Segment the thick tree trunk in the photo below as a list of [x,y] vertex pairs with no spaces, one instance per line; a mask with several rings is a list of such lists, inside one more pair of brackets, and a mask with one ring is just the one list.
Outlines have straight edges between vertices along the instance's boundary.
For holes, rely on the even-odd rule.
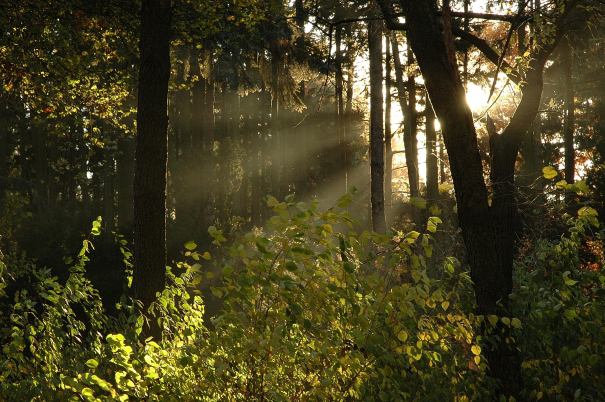
[[[515,163],[519,149],[525,135],[532,125],[539,108],[543,85],[543,70],[547,59],[561,37],[564,29],[568,29],[572,20],[571,13],[576,3],[571,3],[563,11],[554,25],[555,29],[554,40],[533,49],[527,70],[521,84],[522,98],[509,123],[502,133],[491,138],[491,169],[490,176],[493,194],[491,208],[488,203],[486,186],[483,180],[482,165],[471,113],[465,101],[464,89],[457,70],[449,9],[445,7],[442,13],[442,23],[437,17],[436,3],[431,0],[418,1],[402,0],[408,23],[408,35],[424,76],[428,92],[442,127],[456,193],[459,220],[470,264],[479,314],[507,314],[508,294],[512,291],[512,271],[517,208],[515,196]],[[519,363],[515,349],[503,341],[486,348],[491,374],[500,381],[500,393],[505,394],[517,394],[521,383]],[[506,337],[508,329],[501,327],[500,337]]]
[[[171,0],[144,0],[142,4],[140,42],[140,66],[139,73],[134,195],[134,224],[135,240],[134,245],[135,265],[133,279],[133,286],[135,298],[141,301],[145,312],[156,297],[156,293],[162,290],[165,284],[166,256],[166,186],[167,164],[167,128],[168,124],[167,107],[168,84],[170,73],[170,57],[169,48],[170,40]],[[161,336],[160,330],[155,321],[151,319],[151,325],[144,330],[144,336]]]
[[[498,246],[499,242],[492,219],[488,202],[488,193],[483,177],[483,167],[478,147],[476,133],[471,112],[465,99],[465,92],[458,71],[449,24],[448,9],[444,10],[443,20],[445,25],[442,31],[439,21],[435,16],[437,11],[434,1],[405,1],[408,27],[408,37],[424,76],[430,99],[440,121],[449,157],[452,176],[454,182],[459,220],[467,252],[467,256],[475,286],[475,293],[479,314],[496,314],[501,313],[498,307],[499,302],[506,304],[509,290],[507,285],[511,280],[502,281],[504,263]],[[492,374],[502,382],[505,393],[515,393],[517,385],[513,370],[518,368],[509,357],[509,350],[498,345],[487,351]]]
[[371,178],[371,213],[373,230],[382,233],[386,232],[386,225],[384,205],[384,138],[383,107],[382,34],[382,23],[378,21],[373,20],[368,23],[368,34],[370,69],[370,156]]

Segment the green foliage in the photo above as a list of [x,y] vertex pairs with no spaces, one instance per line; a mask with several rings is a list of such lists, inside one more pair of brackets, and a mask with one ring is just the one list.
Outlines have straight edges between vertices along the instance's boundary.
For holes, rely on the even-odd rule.
[[[185,243],[185,259],[167,272],[167,285],[145,316],[139,315],[135,306],[125,295],[120,303],[117,317],[105,315],[98,293],[86,277],[86,265],[101,227],[100,218],[93,223],[90,237],[83,240],[82,249],[70,263],[70,276],[64,283],[30,262],[10,255],[2,272],[2,355],[0,396],[5,400],[331,400],[489,400],[492,396],[479,329],[483,325],[510,327],[523,357],[524,399],[586,398],[601,399],[604,368],[603,330],[605,277],[601,272],[582,269],[579,251],[589,238],[603,239],[592,231],[597,223],[594,210],[587,208],[569,222],[569,233],[557,241],[542,240],[518,262],[513,317],[474,316],[470,280],[459,261],[450,256],[438,262],[432,254],[441,219],[429,217],[425,233],[413,231],[386,236],[368,232],[356,233],[346,210],[349,201],[344,199],[331,209],[321,212],[316,205],[269,198],[268,202],[275,214],[263,229],[255,229],[225,246],[226,236],[215,227],[208,229],[218,250],[215,258],[192,242]],[[222,302],[220,311],[208,321],[200,293],[204,287]],[[141,339],[141,329],[146,320],[157,320],[164,333],[162,339]],[[117,238],[128,275],[132,271],[131,254],[122,238]]]
[[[27,278],[32,289],[17,289],[3,326],[2,396],[9,399],[114,400],[140,399],[159,400],[204,400],[373,399],[426,398],[427,392],[474,397],[484,365],[470,367],[478,348],[472,318],[464,313],[457,294],[468,288],[469,280],[456,261],[448,260],[440,277],[429,277],[426,269],[427,251],[431,249],[431,234],[401,233],[392,238],[366,232],[360,234],[353,232],[350,217],[339,207],[321,213],[315,205],[268,199],[275,214],[265,230],[254,230],[230,245],[228,255],[217,262],[223,275],[211,291],[222,300],[222,311],[212,319],[212,331],[206,330],[204,307],[197,288],[211,273],[198,262],[212,259],[208,252],[198,252],[195,242],[186,243],[186,261],[181,262],[166,275],[168,284],[146,317],[136,315],[132,303],[125,299],[120,304],[121,315],[113,319],[104,314],[98,293],[86,278],[85,266],[93,249],[91,238],[85,239],[64,284],[29,262],[13,261],[20,269],[2,277]],[[146,319],[157,319],[164,332],[163,340],[139,339],[140,330]],[[130,256],[123,240],[118,239],[127,269],[131,269]],[[217,246],[227,240],[217,228],[209,228]],[[94,221],[91,236],[99,235],[101,220]],[[434,229],[440,220],[432,219],[429,228]]]
[[540,239],[533,251],[524,256],[518,267],[516,280],[520,285],[514,294],[514,307],[517,315],[523,317],[523,335],[518,339],[523,359],[523,376],[526,381],[525,397],[534,400],[603,400],[605,396],[603,385],[605,381],[605,345],[602,340],[605,335],[605,276],[602,270],[602,260],[600,270],[592,270],[582,259],[582,250],[594,242],[602,244],[603,232],[593,232],[599,226],[595,209],[584,207],[578,211],[578,219],[568,218],[569,232],[556,241]]

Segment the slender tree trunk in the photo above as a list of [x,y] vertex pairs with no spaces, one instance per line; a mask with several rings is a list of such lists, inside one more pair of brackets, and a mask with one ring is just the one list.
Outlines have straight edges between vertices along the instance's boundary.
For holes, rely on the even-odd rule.
[[389,37],[387,34],[386,39],[387,45],[385,55],[385,89],[386,93],[385,98],[385,124],[384,128],[385,140],[385,151],[386,155],[385,168],[385,201],[387,213],[386,215],[391,219],[392,205],[392,175],[393,167],[392,132],[391,110],[392,106],[392,96],[391,91],[392,87],[391,68],[391,46],[388,46],[389,42]]
[[[134,193],[134,223],[135,241],[134,245],[135,265],[133,280],[134,297],[141,301],[145,312],[156,297],[156,293],[162,290],[165,284],[166,256],[166,188],[167,166],[167,128],[168,124],[167,107],[168,84],[170,73],[170,57],[169,48],[170,40],[171,0],[143,0],[141,13],[140,52],[140,67],[139,71],[137,127]],[[144,336],[161,336],[160,328],[152,318],[150,326],[144,329]]]
[[368,34],[370,69],[370,154],[371,176],[371,202],[372,224],[374,231],[382,233],[386,232],[386,223],[384,205],[384,141],[383,98],[382,29],[381,22],[373,20],[368,23]]
[[135,143],[133,138],[123,138],[118,141],[116,186],[117,188],[117,202],[118,226],[123,234],[130,240],[132,235],[133,215],[133,196],[134,174]]
[[[342,47],[343,25],[337,25],[335,35],[335,103],[336,125],[336,131],[338,139],[339,149],[339,163],[335,171],[343,173],[339,175],[337,182],[338,186],[337,194],[343,194],[347,192],[347,179],[346,156],[344,106],[344,99],[343,61]],[[336,10],[337,19],[339,19],[340,11]]]
[[50,201],[49,190],[49,182],[50,176],[49,172],[48,135],[43,126],[34,118],[30,132],[32,140],[32,156],[35,173],[35,193],[34,202],[39,211],[43,211],[47,210]]
[[[407,86],[408,97],[406,100],[406,84],[403,79],[403,71],[404,69],[399,56],[399,46],[396,37],[392,33],[391,38],[392,54],[394,65],[398,98],[402,112],[404,113],[404,148],[408,173],[408,180],[410,191],[410,197],[419,197],[419,181],[418,168],[417,145],[416,135],[417,131],[417,127],[415,107],[415,99],[416,89],[414,77],[410,74],[408,77]],[[408,50],[408,62],[412,61],[412,55],[410,47]]]
[[[408,174],[408,178],[410,189],[410,197],[420,197],[419,184],[418,153],[417,136],[416,90],[416,86],[414,74],[409,72],[408,75],[407,86],[408,98],[405,127],[404,128],[404,141],[406,162]],[[410,46],[408,45],[407,55],[408,69],[410,72],[413,63],[413,54]]]
[[574,85],[572,75],[573,60],[572,57],[572,49],[568,38],[562,42],[563,48],[563,63],[564,68],[563,72],[564,76],[564,94],[565,110],[563,134],[564,138],[565,164],[565,179],[567,183],[574,183],[575,179],[575,157],[574,140],[575,118]]
[[426,144],[426,177],[427,197],[430,203],[436,202],[438,198],[438,189],[439,179],[437,149],[436,144],[437,138],[435,128],[435,114],[427,92],[425,110],[425,122]]
[[[298,48],[298,53],[301,59],[304,53],[305,45],[305,20],[306,14],[303,0],[295,0],[295,19],[296,25],[299,31],[299,37],[297,38],[296,45]],[[301,100],[305,103],[307,94],[306,82],[302,80],[299,86],[299,96]]]
[[272,161],[273,175],[272,191],[277,198],[281,198],[286,195],[285,187],[286,187],[284,170],[285,159],[283,154],[284,150],[284,140],[279,125],[280,125],[279,85],[280,64],[281,62],[277,43],[273,43],[271,53],[271,133],[274,145],[274,149]]
[[110,241],[111,237],[111,233],[115,228],[115,184],[114,186],[115,178],[115,165],[114,156],[108,152],[107,153],[104,163],[103,186],[103,221],[105,233],[105,238]]
[[[9,177],[11,156],[13,149],[10,139],[10,120],[9,115],[6,109],[6,105],[2,102],[0,105],[1,110],[0,111],[0,213],[4,212],[4,202],[6,195],[6,187],[2,184],[4,181],[8,182]],[[3,101],[5,99],[0,98]]]
[[446,156],[445,153],[445,145],[443,139],[442,131],[440,129],[439,136],[439,142],[438,146],[439,150],[439,183],[442,184],[446,182],[445,161]]

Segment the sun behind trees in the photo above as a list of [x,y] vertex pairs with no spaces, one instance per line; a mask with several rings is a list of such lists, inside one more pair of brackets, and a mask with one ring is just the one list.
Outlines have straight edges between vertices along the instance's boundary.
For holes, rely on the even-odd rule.
[[60,2],[13,2],[0,13],[0,185],[0,399],[5,400],[588,400],[605,400],[605,283],[602,217],[605,213],[605,87],[603,3],[589,0],[471,2],[467,0],[285,1],[281,0],[233,2],[162,0],[87,2],[68,0]]

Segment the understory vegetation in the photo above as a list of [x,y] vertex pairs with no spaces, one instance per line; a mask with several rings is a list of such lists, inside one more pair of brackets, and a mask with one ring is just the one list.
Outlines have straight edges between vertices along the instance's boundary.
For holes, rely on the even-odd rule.
[[12,0],[0,5],[0,401],[445,401],[605,401],[605,0]]
[[[563,236],[527,239],[515,264],[516,287],[511,297],[514,316],[475,316],[471,281],[465,265],[457,258],[443,254],[456,242],[451,223],[430,216],[423,231],[398,232],[391,236],[357,231],[347,211],[351,197],[345,195],[335,207],[321,211],[316,203],[304,204],[289,197],[283,203],[270,196],[268,203],[274,214],[265,226],[228,240],[219,229],[211,227],[213,251],[199,250],[195,242],[186,242],[181,260],[168,270],[167,284],[146,316],[138,315],[129,296],[132,264],[127,242],[118,236],[114,239],[123,257],[124,293],[113,314],[108,314],[98,291],[87,277],[86,264],[95,257],[94,245],[101,237],[101,219],[95,221],[78,254],[65,260],[70,273],[64,282],[51,275],[50,270],[17,255],[5,255],[2,264],[1,394],[3,400],[78,400],[101,401],[149,400],[492,400],[494,383],[486,375],[486,364],[481,345],[494,340],[481,339],[481,328],[503,325],[511,329],[505,342],[514,344],[520,352],[524,382],[521,396],[533,400],[603,400],[605,379],[605,276],[602,271],[602,235],[596,210],[584,206],[575,217],[566,215]],[[163,338],[141,340],[143,320],[158,320]],[[208,293],[216,312],[206,312],[204,293]]]

